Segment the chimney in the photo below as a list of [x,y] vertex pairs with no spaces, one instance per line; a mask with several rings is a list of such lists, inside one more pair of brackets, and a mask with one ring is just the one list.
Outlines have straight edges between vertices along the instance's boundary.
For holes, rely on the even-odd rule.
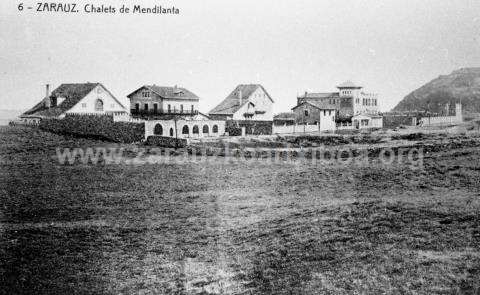
[[242,91],[240,90],[238,90],[237,95],[239,100],[239,104],[242,105]]
[[50,94],[50,85],[48,84],[46,84],[46,90],[44,102],[46,108],[50,108],[51,107]]

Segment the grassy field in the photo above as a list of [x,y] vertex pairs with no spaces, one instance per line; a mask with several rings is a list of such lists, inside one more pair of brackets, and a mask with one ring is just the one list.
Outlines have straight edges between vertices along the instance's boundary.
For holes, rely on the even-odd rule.
[[39,294],[88,293],[139,294],[480,294],[480,139],[476,137],[451,138],[443,136],[429,140],[456,143],[428,149],[423,161],[423,169],[411,170],[406,163],[383,164],[373,160],[367,165],[337,163],[319,164],[266,163],[252,161],[228,164],[222,162],[198,163],[185,161],[181,163],[132,165],[59,164],[55,157],[56,147],[115,147],[119,145],[98,141],[63,137],[28,128],[6,127],[0,129],[1,174],[0,179],[0,292],[6,294],[24,293]]

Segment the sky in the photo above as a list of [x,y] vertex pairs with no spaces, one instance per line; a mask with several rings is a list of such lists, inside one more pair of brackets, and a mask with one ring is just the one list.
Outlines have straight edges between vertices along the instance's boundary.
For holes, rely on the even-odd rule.
[[[29,109],[44,96],[46,82],[54,88],[63,83],[102,82],[117,98],[127,103],[126,95],[143,85],[150,84],[185,87],[200,96],[200,111],[207,112],[227,96],[238,84],[261,83],[275,100],[274,112],[288,111],[296,104],[296,96],[304,91],[321,92],[335,92],[335,86],[346,80],[351,80],[365,87],[365,91],[378,93],[381,110],[389,110],[410,92],[442,74],[447,74],[459,68],[480,66],[480,0],[437,1],[415,0],[382,1],[340,0],[331,1],[315,0],[290,1],[282,0],[179,0],[175,1],[139,0],[134,2],[145,7],[156,5],[179,7],[180,15],[75,14],[45,13],[16,9],[20,1],[2,0],[0,6],[0,109]],[[133,1],[109,0],[73,0],[82,10],[85,3],[111,5],[118,8],[123,4],[133,6]],[[25,6],[34,5],[37,1],[25,0]]]

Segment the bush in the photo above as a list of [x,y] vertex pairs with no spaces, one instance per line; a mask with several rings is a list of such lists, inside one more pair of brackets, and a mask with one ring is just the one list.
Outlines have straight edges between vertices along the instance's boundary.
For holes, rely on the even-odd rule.
[[240,136],[242,127],[245,127],[245,131],[247,135],[272,135],[272,127],[273,121],[256,121],[250,120],[246,121],[240,120],[227,120],[226,122],[225,131],[231,136]]
[[122,122],[114,122],[112,117],[107,115],[100,116],[92,115],[68,115],[61,119],[42,119],[39,125],[40,129],[59,134],[99,139],[116,142],[127,143],[138,142],[144,140],[145,131],[145,127],[143,123]]
[[187,146],[187,140],[182,138],[164,137],[166,136],[151,135],[153,136],[148,136],[146,143],[148,145],[160,146],[165,147],[182,148]]

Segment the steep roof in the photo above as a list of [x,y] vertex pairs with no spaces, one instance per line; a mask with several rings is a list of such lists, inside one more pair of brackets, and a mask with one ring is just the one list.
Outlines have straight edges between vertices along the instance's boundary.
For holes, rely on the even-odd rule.
[[[219,104],[210,111],[209,114],[233,114],[236,112],[244,105],[248,102],[248,98],[251,96],[253,92],[260,88],[264,91],[268,98],[273,102],[274,102],[271,97],[262,85],[258,84],[240,84]],[[240,90],[241,95],[241,99],[242,103],[240,103],[240,99],[238,94]]]
[[140,90],[144,88],[146,88],[150,90],[158,95],[163,98],[170,99],[187,99],[185,100],[200,99],[197,95],[185,88],[173,86],[174,87],[168,86],[158,86],[154,84],[155,85],[145,85],[139,88],[128,95],[127,96],[129,99],[134,94]]
[[[70,83],[66,84],[62,84],[51,93],[50,97],[60,97],[65,98],[60,104],[54,107],[48,108],[44,105],[43,99],[32,108],[21,115],[24,116],[38,116],[45,117],[58,116],[65,112],[71,108],[75,105],[95,88],[97,86],[102,84],[99,83]],[[116,101],[123,106],[118,100]],[[101,86],[106,89],[103,85]]]
[[336,110],[336,108],[335,106],[325,102],[321,101],[305,101],[292,108],[293,111],[295,109],[306,104],[310,105],[316,108],[323,110]]
[[346,81],[337,86],[337,88],[362,88],[362,86],[354,85],[356,84],[349,80]]

